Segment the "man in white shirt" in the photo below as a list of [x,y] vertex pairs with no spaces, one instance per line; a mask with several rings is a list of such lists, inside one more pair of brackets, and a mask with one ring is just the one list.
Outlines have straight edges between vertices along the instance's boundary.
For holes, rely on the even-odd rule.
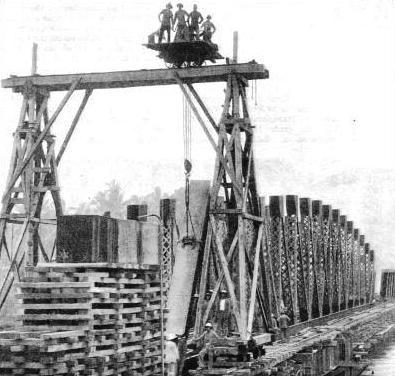
[[220,293],[217,309],[217,322],[218,328],[223,336],[227,336],[229,332],[230,328],[231,307],[230,300],[227,296],[227,291],[225,290],[221,290]]
[[176,342],[178,337],[174,334],[168,334],[167,339],[165,343],[165,357],[164,361],[167,366],[167,372],[168,376],[177,376],[178,367],[179,355],[178,347]]
[[220,337],[213,328],[211,323],[206,323],[204,332],[198,337],[194,338],[194,342],[198,342],[202,340],[203,342],[201,352],[200,350],[198,359],[199,365],[199,369],[205,368],[205,363],[204,358],[206,354],[208,354],[209,360],[209,369],[212,364],[213,358],[213,347],[214,349],[213,343],[216,339],[220,339]]

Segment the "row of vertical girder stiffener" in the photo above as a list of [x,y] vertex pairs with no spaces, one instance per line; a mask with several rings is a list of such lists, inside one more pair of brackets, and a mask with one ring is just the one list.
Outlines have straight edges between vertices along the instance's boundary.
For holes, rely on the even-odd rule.
[[271,196],[269,203],[265,210],[266,228],[267,234],[264,255],[264,272],[268,303],[268,309],[277,316],[283,311],[289,315],[293,323],[310,320],[342,310],[370,303],[373,299],[375,278],[374,265],[374,252],[358,229],[354,228],[352,221],[348,221],[346,216],[340,214],[340,210],[332,209],[330,205],[322,205],[321,201],[289,195],[285,197],[281,196]]

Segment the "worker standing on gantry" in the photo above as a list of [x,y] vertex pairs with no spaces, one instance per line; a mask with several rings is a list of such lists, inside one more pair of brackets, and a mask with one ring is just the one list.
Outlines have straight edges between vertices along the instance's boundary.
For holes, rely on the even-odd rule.
[[183,8],[183,4],[181,3],[177,3],[178,10],[175,12],[173,26],[173,31],[175,31],[175,25],[177,22],[177,28],[175,36],[174,41],[181,41],[186,40],[187,28],[187,24],[188,14]]
[[193,11],[189,14],[188,19],[189,27],[191,38],[192,39],[200,40],[199,39],[199,27],[203,20],[203,16],[201,14],[197,9],[197,5],[195,3],[193,6]]
[[162,10],[158,16],[159,20],[161,24],[159,31],[159,39],[158,43],[162,43],[162,40],[164,32],[167,31],[167,40],[169,44],[171,40],[170,30],[174,25],[173,12],[171,11],[172,7],[171,3],[166,3],[166,8]]
[[215,25],[211,22],[211,17],[209,14],[206,18],[206,21],[202,23],[203,30],[203,34],[202,32],[203,37],[203,41],[205,41],[211,43],[211,40],[212,36],[216,30],[216,29]]

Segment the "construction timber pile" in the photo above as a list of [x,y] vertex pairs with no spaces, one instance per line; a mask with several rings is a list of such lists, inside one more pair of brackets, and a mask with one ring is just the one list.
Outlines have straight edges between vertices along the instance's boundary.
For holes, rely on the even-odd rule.
[[159,270],[158,266],[148,266],[98,263],[84,264],[55,264],[34,267],[28,271],[31,276],[18,284],[22,308],[21,325],[17,330],[0,332],[0,375],[102,375],[131,374],[135,372],[144,375],[161,374],[162,336],[160,305],[161,300]]
[[[2,202],[0,225],[0,250],[9,255],[1,269],[3,277],[0,292],[0,310],[12,309],[14,288],[20,288],[21,326],[0,333],[0,369],[3,374],[34,375],[152,375],[165,373],[164,334],[178,334],[180,341],[180,372],[201,375],[216,375],[313,374],[310,354],[318,352],[328,357],[329,371],[341,360],[350,361],[351,351],[341,357],[346,341],[338,335],[349,326],[372,321],[395,306],[370,310],[374,295],[374,252],[365,238],[339,210],[307,198],[272,196],[267,203],[258,193],[253,149],[255,128],[250,117],[247,92],[249,81],[269,78],[269,71],[257,62],[238,64],[236,55],[225,64],[184,68],[42,76],[12,77],[2,81],[2,86],[22,95],[22,105],[15,133],[9,174]],[[161,200],[160,215],[154,215],[157,227],[143,225],[150,215],[144,205],[135,205],[127,221],[101,216],[64,216],[58,176],[58,168],[82,113],[95,90],[156,85],[177,85],[212,147],[215,157],[214,177],[210,188],[186,212],[187,227],[190,216],[199,220],[194,239],[188,237],[178,244],[175,234],[176,203],[170,199]],[[55,150],[55,137],[50,130],[73,94],[82,89],[85,93],[58,154]],[[225,84],[225,101],[217,123],[195,89],[194,83],[220,82]],[[284,314],[288,315],[291,325],[288,331],[296,337],[289,344],[277,341],[274,319]],[[44,247],[40,234],[44,225],[57,225],[57,236],[52,247]],[[41,219],[41,212],[46,192],[51,194],[56,214],[54,221]],[[196,348],[203,331],[213,326],[223,337]],[[48,104],[51,92],[67,91],[56,110],[50,116]],[[10,252],[10,226],[19,226],[20,237]],[[320,334],[317,326],[325,326],[330,320],[340,320],[337,324]],[[183,281],[184,295],[179,295],[177,281]],[[278,366],[294,356],[293,365]],[[297,337],[305,330],[309,338]],[[197,369],[197,356],[203,364]],[[145,261],[154,255],[154,262]]]

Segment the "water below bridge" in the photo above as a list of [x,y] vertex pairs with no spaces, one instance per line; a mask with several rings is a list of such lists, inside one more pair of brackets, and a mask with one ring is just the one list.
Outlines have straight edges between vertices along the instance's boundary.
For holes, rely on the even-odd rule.
[[392,337],[391,343],[380,351],[371,357],[372,365],[371,367],[374,371],[374,376],[395,376],[395,337]]

